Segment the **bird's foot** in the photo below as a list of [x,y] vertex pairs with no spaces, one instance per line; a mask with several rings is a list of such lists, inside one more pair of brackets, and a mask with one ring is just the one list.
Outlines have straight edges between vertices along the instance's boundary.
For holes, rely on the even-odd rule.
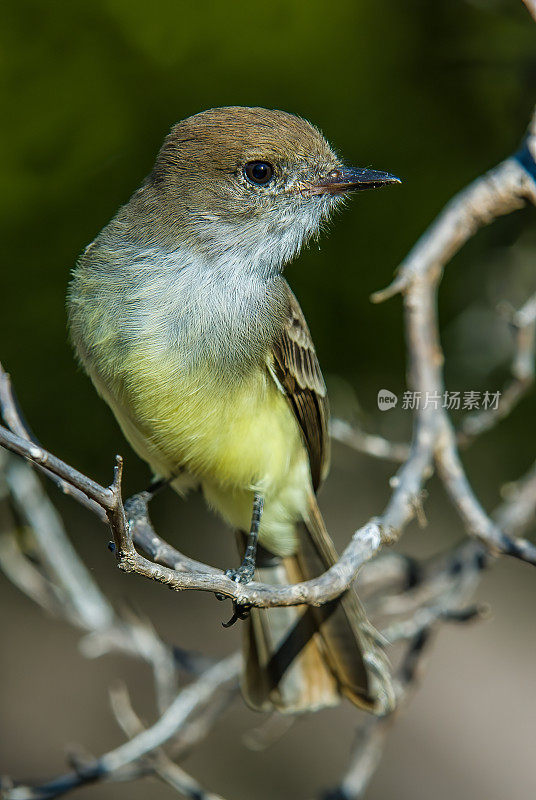
[[[254,573],[254,565],[249,563],[243,562],[238,569],[229,569],[224,572],[226,576],[236,583],[245,584],[249,583],[253,579]],[[233,599],[233,613],[228,622],[222,622],[222,627],[227,628],[235,624],[239,620],[246,620],[249,616],[251,606],[245,604],[241,604]],[[225,599],[223,595],[216,595],[217,599]]]
[[243,605],[234,600],[233,601],[233,613],[230,619],[226,622],[222,622],[222,627],[228,628],[235,624],[239,620],[244,620],[248,618],[250,614],[251,606],[247,605]]
[[[263,509],[263,498],[259,493],[255,493],[254,497],[252,519],[243,560],[238,569],[229,569],[225,571],[225,575],[234,582],[240,584],[248,584],[253,580],[255,572],[256,561],[257,543],[259,531],[259,527]],[[241,604],[233,599],[233,615],[227,623],[221,623],[226,628],[231,626],[239,619],[245,620],[249,615],[251,606],[245,604]],[[223,599],[223,596],[216,594],[217,599]]]
[[244,559],[244,560],[238,569],[229,569],[225,571],[226,577],[230,578],[233,582],[241,584],[248,584],[253,580],[255,569],[255,565],[254,561]]

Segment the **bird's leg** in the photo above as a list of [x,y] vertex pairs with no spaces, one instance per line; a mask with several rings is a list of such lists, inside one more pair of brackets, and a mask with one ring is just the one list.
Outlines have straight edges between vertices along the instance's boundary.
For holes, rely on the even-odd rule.
[[[248,583],[253,579],[255,570],[259,528],[262,515],[264,501],[263,496],[256,492],[254,495],[252,515],[250,529],[247,540],[245,553],[240,567],[236,570],[230,569],[225,572],[226,576],[238,583]],[[249,614],[249,606],[242,605],[233,600],[233,614],[230,620],[226,623],[222,623],[223,627],[229,627],[235,623],[238,619],[246,619]],[[225,599],[221,596],[217,595],[218,599]]]
[[243,560],[241,564],[237,570],[227,570],[225,574],[237,583],[249,583],[254,577],[259,529],[262,515],[264,499],[257,491],[254,495],[253,505],[253,509],[249,533],[247,539],[246,548]]
[[166,478],[162,477],[153,479],[150,484],[146,491],[150,496],[150,500],[158,493],[163,489],[167,487],[177,476],[176,474]]
[[124,504],[126,514],[129,521],[143,515],[147,515],[147,510],[149,502],[164,488],[173,480],[174,476],[169,478],[158,478],[153,480],[147,489],[137,493],[126,500]]

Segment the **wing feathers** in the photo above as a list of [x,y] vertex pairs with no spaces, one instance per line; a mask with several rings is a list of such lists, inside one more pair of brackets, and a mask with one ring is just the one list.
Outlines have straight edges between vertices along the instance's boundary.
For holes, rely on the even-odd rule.
[[316,492],[327,471],[329,460],[328,420],[329,412],[326,389],[310,333],[298,302],[288,286],[288,313],[283,331],[274,345],[272,353],[272,369],[280,385],[288,398],[302,432],[308,452],[313,486]]

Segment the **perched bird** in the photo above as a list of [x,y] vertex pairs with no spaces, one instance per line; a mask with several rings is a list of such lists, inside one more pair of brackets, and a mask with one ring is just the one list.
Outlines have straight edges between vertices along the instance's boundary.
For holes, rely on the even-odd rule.
[[[155,476],[168,479],[180,494],[199,486],[208,502],[239,534],[244,561],[231,574],[236,581],[250,581],[256,569],[259,580],[280,585],[309,578],[315,557],[324,570],[338,559],[315,498],[329,465],[327,393],[308,328],[299,305],[282,274],[285,267],[347,193],[399,182],[389,173],[345,167],[318,129],[302,118],[274,109],[230,107],[207,110],[177,123],[166,138],[150,175],[80,257],[69,288],[68,306],[71,337],[84,368],[113,412],[132,447],[150,466]],[[343,693],[360,707],[373,708],[375,700],[362,652],[370,644],[357,597],[352,591],[321,609],[299,607],[253,610],[245,626],[246,663],[242,683],[243,695],[252,707],[294,713],[335,704]]]

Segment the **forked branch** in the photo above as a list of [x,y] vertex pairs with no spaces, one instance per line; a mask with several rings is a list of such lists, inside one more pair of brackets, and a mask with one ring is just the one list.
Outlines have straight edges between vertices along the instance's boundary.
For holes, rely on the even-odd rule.
[[[303,604],[320,605],[341,595],[359,575],[371,610],[388,620],[382,631],[385,648],[396,642],[405,644],[405,653],[394,675],[398,702],[405,701],[414,687],[425,653],[440,623],[466,622],[481,616],[484,610],[471,604],[482,571],[503,554],[536,565],[536,545],[521,536],[533,522],[536,511],[536,467],[515,485],[492,517],[481,506],[462,465],[458,450],[508,415],[533,382],[536,321],[536,300],[533,296],[513,317],[516,333],[516,351],[511,380],[496,411],[466,416],[457,432],[441,402],[419,405],[414,410],[411,445],[393,444],[334,421],[334,436],[371,455],[402,462],[391,482],[392,491],[385,510],[356,531],[336,564],[317,578],[294,585],[278,587],[262,583],[236,584],[217,568],[195,561],[169,545],[152,527],[148,513],[149,494],[142,493],[124,504],[121,491],[122,461],[118,456],[111,485],[102,486],[49,452],[32,437],[18,409],[9,377],[0,367],[0,445],[29,462],[110,527],[118,568],[158,581],[175,590],[194,589],[222,595],[242,605],[267,607]],[[132,779],[152,771],[185,796],[217,800],[171,761],[162,747],[172,742],[178,752],[185,741],[198,742],[219,710],[215,697],[234,693],[241,659],[235,655],[205,668],[195,681],[178,693],[172,651],[148,628],[119,617],[82,570],[74,581],[62,580],[59,563],[76,563],[60,528],[42,516],[24,493],[22,478],[12,473],[6,489],[19,505],[19,512],[36,532],[43,568],[39,570],[21,551],[15,537],[8,534],[0,541],[0,563],[20,588],[49,610],[70,609],[64,616],[88,632],[85,644],[88,651],[116,647],[145,658],[153,667],[160,716],[153,726],[144,729],[124,694],[115,698],[114,710],[130,740],[101,757],[77,764],[75,770],[37,787],[3,784],[1,796],[7,800],[47,800],[94,781]],[[422,396],[442,397],[445,389],[436,299],[444,269],[455,254],[482,227],[528,203],[536,204],[536,112],[521,150],[478,179],[452,199],[404,260],[391,286],[373,296],[375,303],[399,293],[403,294],[409,388]],[[423,519],[423,490],[435,469],[468,535],[454,550],[423,565],[393,554],[376,558],[382,546],[396,542],[412,518]],[[383,739],[394,718],[392,714],[369,720],[360,732],[349,770],[330,798],[360,798],[379,760]],[[89,587],[85,601],[76,590],[79,584]],[[536,4],[525,0],[526,5],[536,20]],[[40,489],[35,486],[29,490],[37,497]]]

